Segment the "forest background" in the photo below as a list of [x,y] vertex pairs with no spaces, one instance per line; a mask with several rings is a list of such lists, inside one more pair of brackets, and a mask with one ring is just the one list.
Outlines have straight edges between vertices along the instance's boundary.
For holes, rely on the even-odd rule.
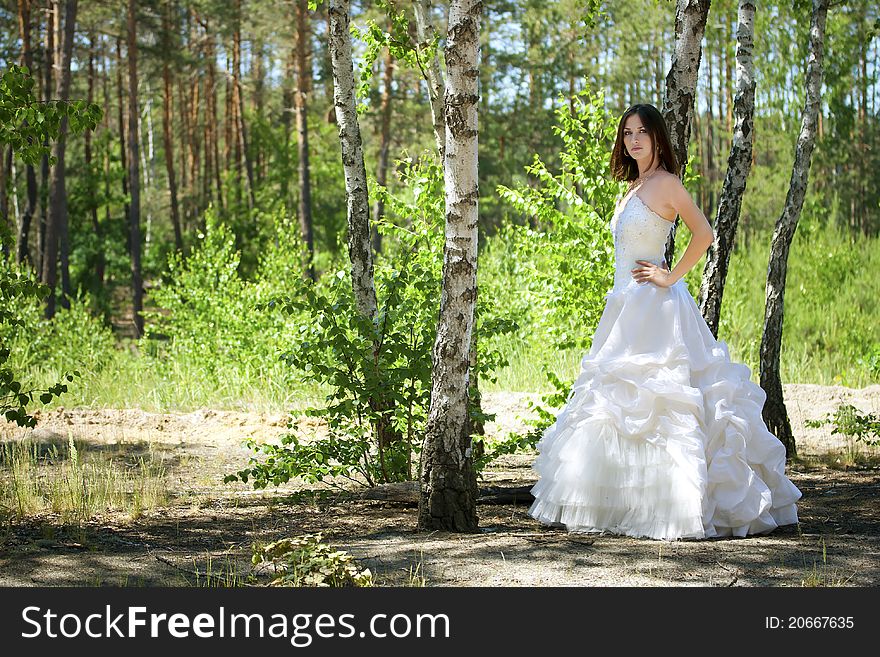
[[[344,355],[362,349],[353,320],[346,245],[346,195],[335,119],[326,4],[308,10],[305,2],[191,0],[130,2],[79,1],[70,54],[70,98],[94,103],[103,111],[96,127],[66,138],[64,204],[55,295],[15,306],[16,321],[0,328],[11,366],[30,386],[49,389],[74,368],[79,374],[54,405],[186,411],[202,407],[254,410],[307,408],[353,382]],[[517,0],[485,3],[482,23],[479,114],[479,334],[482,391],[559,391],[572,380],[595,327],[612,277],[610,212],[622,189],[607,177],[607,160],[616,117],[634,101],[661,106],[674,42],[674,3],[667,0],[623,0],[607,2]],[[878,115],[879,8],[867,0],[836,3],[827,16],[822,102],[808,188],[789,263],[781,372],[783,382],[865,386],[880,381],[880,325],[877,321],[880,196],[874,173],[880,163]],[[377,287],[398,352],[397,383],[410,428],[426,408],[442,259],[443,187],[421,61],[402,45],[415,36],[410,2],[353,2],[352,20],[360,118],[371,198]],[[756,96],[753,158],[730,267],[719,330],[733,357],[757,372],[770,239],[787,190],[803,103],[810,2],[761,4],[755,16]],[[713,1],[706,27],[689,150],[687,186],[710,222],[714,218],[732,136],[737,2]],[[3,266],[33,280],[44,280],[50,172],[48,155],[30,167],[5,144],[0,159],[0,211],[8,229]],[[36,99],[53,100],[63,62],[61,2],[4,1],[0,7],[3,60],[29,65]],[[430,15],[442,41],[446,10],[439,2]],[[128,142],[133,98],[140,121],[136,145]],[[703,261],[685,277],[696,298]],[[139,161],[139,180],[129,181],[132,153]],[[305,279],[316,281],[312,297],[304,292]],[[138,217],[129,206],[137,195]]]

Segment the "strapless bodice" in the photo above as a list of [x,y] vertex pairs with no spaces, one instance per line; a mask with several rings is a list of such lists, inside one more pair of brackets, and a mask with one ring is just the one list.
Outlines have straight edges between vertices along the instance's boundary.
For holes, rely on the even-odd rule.
[[614,240],[615,275],[612,291],[621,289],[634,280],[631,271],[636,265],[636,260],[647,260],[659,266],[663,262],[666,243],[672,224],[649,208],[634,192],[624,206],[613,215],[610,225]]

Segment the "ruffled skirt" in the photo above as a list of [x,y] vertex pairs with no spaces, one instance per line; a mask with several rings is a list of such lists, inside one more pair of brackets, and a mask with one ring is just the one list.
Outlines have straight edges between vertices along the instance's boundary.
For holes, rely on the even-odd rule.
[[536,445],[539,453],[532,466],[540,478],[531,490],[535,499],[528,514],[546,524],[563,525],[573,532],[604,532],[657,539],[706,538],[765,533],[797,521],[796,502],[802,494],[785,475],[785,447],[769,431],[761,415],[767,393],[750,379],[750,368],[730,360],[727,344],[714,339],[684,281],[667,288],[632,281],[621,289],[610,292],[589,352],[582,360],[580,373],[564,407]]

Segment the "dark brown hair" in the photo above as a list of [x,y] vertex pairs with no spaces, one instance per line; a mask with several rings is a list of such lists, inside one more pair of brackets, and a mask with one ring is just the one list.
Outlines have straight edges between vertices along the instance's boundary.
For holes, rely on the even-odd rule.
[[625,123],[630,116],[637,113],[650,137],[655,149],[659,146],[659,153],[652,151],[652,157],[659,155],[660,161],[664,168],[675,175],[679,175],[679,166],[674,152],[672,148],[666,124],[661,114],[656,107],[650,104],[635,104],[626,110],[620,119],[618,126],[616,139],[611,153],[610,168],[613,179],[631,181],[637,179],[639,174],[638,165],[634,158],[624,152],[623,135]]

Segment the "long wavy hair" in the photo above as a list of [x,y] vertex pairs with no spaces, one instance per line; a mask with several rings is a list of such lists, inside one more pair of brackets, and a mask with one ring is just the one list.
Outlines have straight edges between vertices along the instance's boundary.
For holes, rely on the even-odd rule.
[[[623,132],[627,119],[634,114],[638,115],[651,138],[652,144],[660,149],[652,151],[652,158],[659,157],[661,165],[668,171],[679,176],[679,166],[674,152],[672,148],[667,127],[662,115],[655,106],[648,104],[635,104],[628,108],[621,117],[618,126],[616,139],[611,153],[610,164],[611,175],[616,180],[632,181],[639,177],[639,169],[636,160],[625,152],[623,138]],[[653,158],[651,164],[655,164]]]

